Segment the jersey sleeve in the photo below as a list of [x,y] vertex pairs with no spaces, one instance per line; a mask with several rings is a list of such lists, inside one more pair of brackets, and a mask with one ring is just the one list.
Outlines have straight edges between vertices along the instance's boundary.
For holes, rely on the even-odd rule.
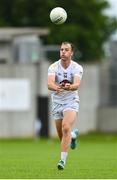
[[48,75],[54,75],[55,73],[55,69],[53,65],[50,65],[48,69]]
[[74,77],[76,75],[80,77],[80,79],[82,79],[83,73],[83,68],[80,64],[79,66],[76,66],[75,68]]

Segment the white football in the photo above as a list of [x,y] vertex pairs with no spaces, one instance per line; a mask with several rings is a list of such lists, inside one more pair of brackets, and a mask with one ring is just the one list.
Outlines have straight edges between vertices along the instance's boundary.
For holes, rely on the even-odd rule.
[[67,18],[67,14],[65,10],[66,9],[64,9],[61,7],[55,7],[57,8],[53,8],[50,13],[50,18],[53,23],[57,25],[63,24],[66,20]]

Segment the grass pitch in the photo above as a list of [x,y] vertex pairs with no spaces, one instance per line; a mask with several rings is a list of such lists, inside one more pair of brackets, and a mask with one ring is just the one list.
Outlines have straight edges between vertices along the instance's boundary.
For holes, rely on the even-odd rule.
[[117,179],[117,135],[101,134],[91,134],[87,135],[79,136],[79,142],[77,150],[70,150],[66,165],[64,171],[59,171],[56,167],[60,157],[60,142],[56,139],[50,139],[28,140],[0,140],[0,179],[47,179],[75,179],[73,178],[82,179],[103,179],[107,178],[112,179]]

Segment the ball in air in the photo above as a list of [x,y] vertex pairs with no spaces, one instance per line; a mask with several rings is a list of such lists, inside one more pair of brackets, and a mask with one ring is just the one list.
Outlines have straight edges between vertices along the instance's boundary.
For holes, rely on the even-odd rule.
[[57,8],[53,8],[50,13],[50,18],[53,23],[57,25],[63,24],[66,20],[67,18],[67,13],[64,8],[60,7],[55,7]]

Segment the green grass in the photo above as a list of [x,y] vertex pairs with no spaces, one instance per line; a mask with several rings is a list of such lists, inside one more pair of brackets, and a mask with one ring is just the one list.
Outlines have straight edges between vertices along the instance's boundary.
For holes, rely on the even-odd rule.
[[73,178],[82,179],[109,179],[107,178],[113,179],[117,179],[117,135],[95,134],[96,133],[92,134],[79,136],[79,144],[77,150],[70,150],[65,169],[64,171],[58,171],[56,167],[58,161],[60,156],[60,144],[58,140],[54,139],[50,139],[28,140],[0,140],[0,179],[10,178],[13,179],[39,179],[43,178],[48,179],[65,179],[63,178],[70,179],[75,179]]

